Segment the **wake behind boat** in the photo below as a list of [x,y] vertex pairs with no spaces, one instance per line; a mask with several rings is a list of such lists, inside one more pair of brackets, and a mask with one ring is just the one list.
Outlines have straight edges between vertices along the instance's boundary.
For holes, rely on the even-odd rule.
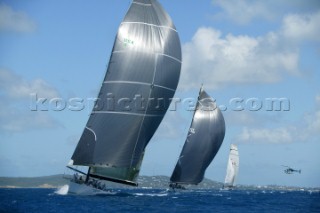
[[[69,193],[86,194],[109,191],[103,187],[103,181],[110,181],[133,186],[137,186],[136,180],[138,176],[146,147],[162,120],[175,93],[180,76],[181,64],[181,47],[178,34],[170,17],[156,0],[133,0],[127,13],[119,28],[115,41],[105,77],[102,84],[97,100],[77,146],[71,158],[71,162],[67,167],[77,172],[69,186]],[[78,170],[76,166],[87,166],[89,171],[85,172]],[[159,109],[159,100],[164,102]]]

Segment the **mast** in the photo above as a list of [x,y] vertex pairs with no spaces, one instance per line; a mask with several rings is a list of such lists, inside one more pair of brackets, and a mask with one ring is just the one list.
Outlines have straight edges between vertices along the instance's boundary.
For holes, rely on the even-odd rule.
[[[134,0],[120,25],[114,44],[105,76],[94,107],[77,146],[71,158],[75,165],[89,166],[88,176],[130,185],[136,185],[135,181],[139,173],[145,149],[162,120],[175,93],[180,76],[181,64],[181,49],[180,40],[176,29],[170,17],[156,0]],[[166,103],[159,109],[158,104],[162,99]]]
[[90,173],[91,167],[89,167],[88,170],[85,181],[86,184],[89,180]]

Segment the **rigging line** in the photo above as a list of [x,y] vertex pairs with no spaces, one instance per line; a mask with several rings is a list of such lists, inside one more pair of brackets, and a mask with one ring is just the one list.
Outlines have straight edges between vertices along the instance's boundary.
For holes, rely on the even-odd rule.
[[95,141],[97,141],[97,137],[93,129],[92,129],[88,127],[84,127],[93,133],[95,138]]
[[137,2],[132,2],[132,4],[135,4],[145,6],[152,6],[152,4],[148,4]]
[[102,83],[121,83],[132,84],[136,84],[149,86],[152,84],[148,83],[133,81],[105,81]]
[[131,166],[132,168],[133,159],[136,149],[140,136],[143,124],[145,119],[149,104],[150,98],[153,88],[155,78],[158,56],[156,53],[155,57],[154,70],[153,74],[153,78],[149,92],[149,94],[146,106],[145,112],[141,122],[137,138],[133,151],[131,158],[130,168]]
[[164,115],[150,114],[145,114],[147,113],[143,114],[135,113],[126,112],[122,112],[108,111],[92,111],[93,114],[114,114],[129,115],[139,116],[154,117],[159,117]]
[[[136,84],[149,86],[153,86],[152,85],[151,83],[138,82],[134,81],[105,81],[102,83],[117,83]],[[154,83],[154,87],[157,87],[168,90],[175,92],[175,89],[174,89],[167,87],[155,84]]]
[[[189,133],[190,130],[193,126],[194,118],[198,110],[199,104],[202,104],[200,102],[201,88],[198,96],[197,101],[193,114],[190,126],[188,132],[188,135]],[[189,135],[187,137],[188,140]]]
[[162,53],[158,53],[158,54],[172,59],[180,63],[182,63],[182,61],[172,56]]
[[154,87],[157,87],[168,90],[175,92],[175,89],[173,89],[163,86],[155,84],[154,83]]
[[[162,53],[158,52],[160,53],[153,53],[155,54],[164,56],[172,59],[178,62],[178,63],[182,63],[183,62],[179,59],[173,56]],[[117,50],[115,51],[111,52],[113,53],[125,53],[129,51],[127,50]],[[135,50],[135,52],[146,52],[148,51],[143,51]],[[149,52],[151,52],[150,50]]]
[[142,22],[127,22],[125,21],[120,24],[140,24],[149,26],[153,27],[164,28],[169,29],[173,31],[177,32],[177,30],[173,28],[168,26],[158,25],[148,23]]
[[[198,102],[201,107],[200,111],[201,110],[202,111],[215,112],[218,107],[216,105],[214,101],[210,98],[209,99],[211,103],[213,103],[214,106],[206,106],[202,103],[201,102],[202,100],[207,99],[209,98],[204,98],[200,100],[198,98]],[[198,110],[197,108],[196,110]]]

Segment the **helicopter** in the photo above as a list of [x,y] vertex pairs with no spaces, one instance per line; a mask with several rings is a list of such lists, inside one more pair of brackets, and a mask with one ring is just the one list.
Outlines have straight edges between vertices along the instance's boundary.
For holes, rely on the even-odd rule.
[[283,171],[287,174],[293,174],[294,172],[302,174],[301,173],[301,169],[299,170],[294,169],[288,166],[283,165],[281,166],[288,168]]

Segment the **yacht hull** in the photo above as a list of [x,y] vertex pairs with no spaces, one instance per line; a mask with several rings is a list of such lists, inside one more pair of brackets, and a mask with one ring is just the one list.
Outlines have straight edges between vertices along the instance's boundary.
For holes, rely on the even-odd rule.
[[110,195],[115,194],[115,192],[104,190],[98,189],[93,187],[89,185],[87,185],[83,183],[78,183],[70,181],[70,182],[68,186],[68,194],[85,195]]

